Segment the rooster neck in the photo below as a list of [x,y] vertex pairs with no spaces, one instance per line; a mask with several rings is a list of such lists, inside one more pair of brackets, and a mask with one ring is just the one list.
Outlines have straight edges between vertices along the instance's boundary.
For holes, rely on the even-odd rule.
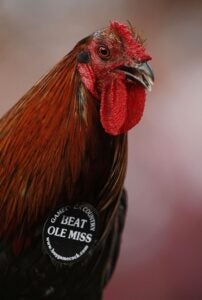
[[[101,125],[100,116],[100,101],[92,96],[82,84],[80,84],[77,94],[77,100],[76,117],[74,117],[75,126],[77,130],[74,136],[74,141],[71,145],[72,149],[71,153],[72,157],[68,157],[68,161],[70,164],[68,169],[71,170],[72,177],[67,180],[66,189],[66,195],[68,195],[69,201],[75,202],[73,201],[81,202],[86,201],[91,203],[97,207],[101,200],[100,196],[104,188],[110,183],[114,189],[117,174],[114,174],[114,170],[116,168],[125,174],[122,174],[121,184],[118,180],[119,188],[123,185],[123,180],[125,176],[126,163],[127,159],[127,140],[126,135],[112,136],[106,133]],[[112,181],[112,174],[115,175]],[[75,162],[77,163],[77,167],[75,167]],[[78,172],[74,172],[77,168]],[[70,179],[71,184],[68,183]],[[76,161],[74,158],[76,155]]]
[[116,137],[112,137],[105,133],[100,123],[99,108],[99,101],[89,94],[82,85],[76,69],[75,55],[71,54],[63,59],[60,63],[27,93],[0,121],[0,206],[1,210],[0,223],[0,234],[6,236],[17,232],[21,235],[32,230],[36,224],[40,224],[53,209],[62,202],[87,201],[92,203],[96,206],[104,207],[108,203],[113,202],[122,188],[125,175],[126,163],[126,135],[121,135]]

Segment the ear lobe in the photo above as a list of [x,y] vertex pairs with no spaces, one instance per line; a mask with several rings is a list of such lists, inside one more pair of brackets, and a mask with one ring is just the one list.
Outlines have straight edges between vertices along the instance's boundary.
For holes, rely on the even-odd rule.
[[90,65],[90,64],[83,63],[79,63],[77,67],[78,69],[78,71],[81,77],[81,80],[85,86],[91,93],[94,97],[97,97],[97,93],[95,87],[95,76],[93,71]]
[[90,62],[90,56],[88,52],[86,51],[81,51],[77,56],[77,60],[79,63],[83,63],[86,64]]

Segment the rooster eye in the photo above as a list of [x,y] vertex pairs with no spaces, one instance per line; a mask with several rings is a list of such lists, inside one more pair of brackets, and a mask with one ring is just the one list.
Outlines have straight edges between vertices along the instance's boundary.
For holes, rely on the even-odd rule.
[[100,57],[101,58],[105,60],[110,58],[110,51],[108,47],[103,45],[101,46],[99,46],[98,49],[98,54]]

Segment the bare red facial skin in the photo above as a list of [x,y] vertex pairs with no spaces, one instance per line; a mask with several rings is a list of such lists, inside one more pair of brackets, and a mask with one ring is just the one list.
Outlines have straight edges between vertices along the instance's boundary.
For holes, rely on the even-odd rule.
[[[100,108],[100,115],[102,126],[106,132],[112,135],[117,135],[126,132],[137,124],[140,120],[143,114],[146,94],[143,86],[142,85],[127,81],[124,73],[117,70],[118,66],[131,65],[138,62],[142,62],[150,60],[151,58],[145,51],[144,47],[136,41],[130,29],[126,25],[115,22],[111,22],[111,24],[108,28],[101,32],[96,33],[93,38],[88,47],[91,58],[91,64],[78,64],[78,69],[83,82],[86,87],[95,97],[101,101]],[[102,44],[106,45],[110,51],[110,57],[106,60],[99,58],[98,49]]]

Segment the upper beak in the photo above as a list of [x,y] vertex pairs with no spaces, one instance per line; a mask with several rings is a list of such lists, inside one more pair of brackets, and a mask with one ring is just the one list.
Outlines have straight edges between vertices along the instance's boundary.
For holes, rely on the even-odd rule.
[[152,86],[154,83],[154,75],[150,67],[147,62],[143,62],[145,63],[136,63],[133,65],[128,66],[124,66],[118,67],[118,71],[119,70],[123,71],[126,75],[127,80],[131,81],[140,82],[147,90],[151,91],[152,87]]

